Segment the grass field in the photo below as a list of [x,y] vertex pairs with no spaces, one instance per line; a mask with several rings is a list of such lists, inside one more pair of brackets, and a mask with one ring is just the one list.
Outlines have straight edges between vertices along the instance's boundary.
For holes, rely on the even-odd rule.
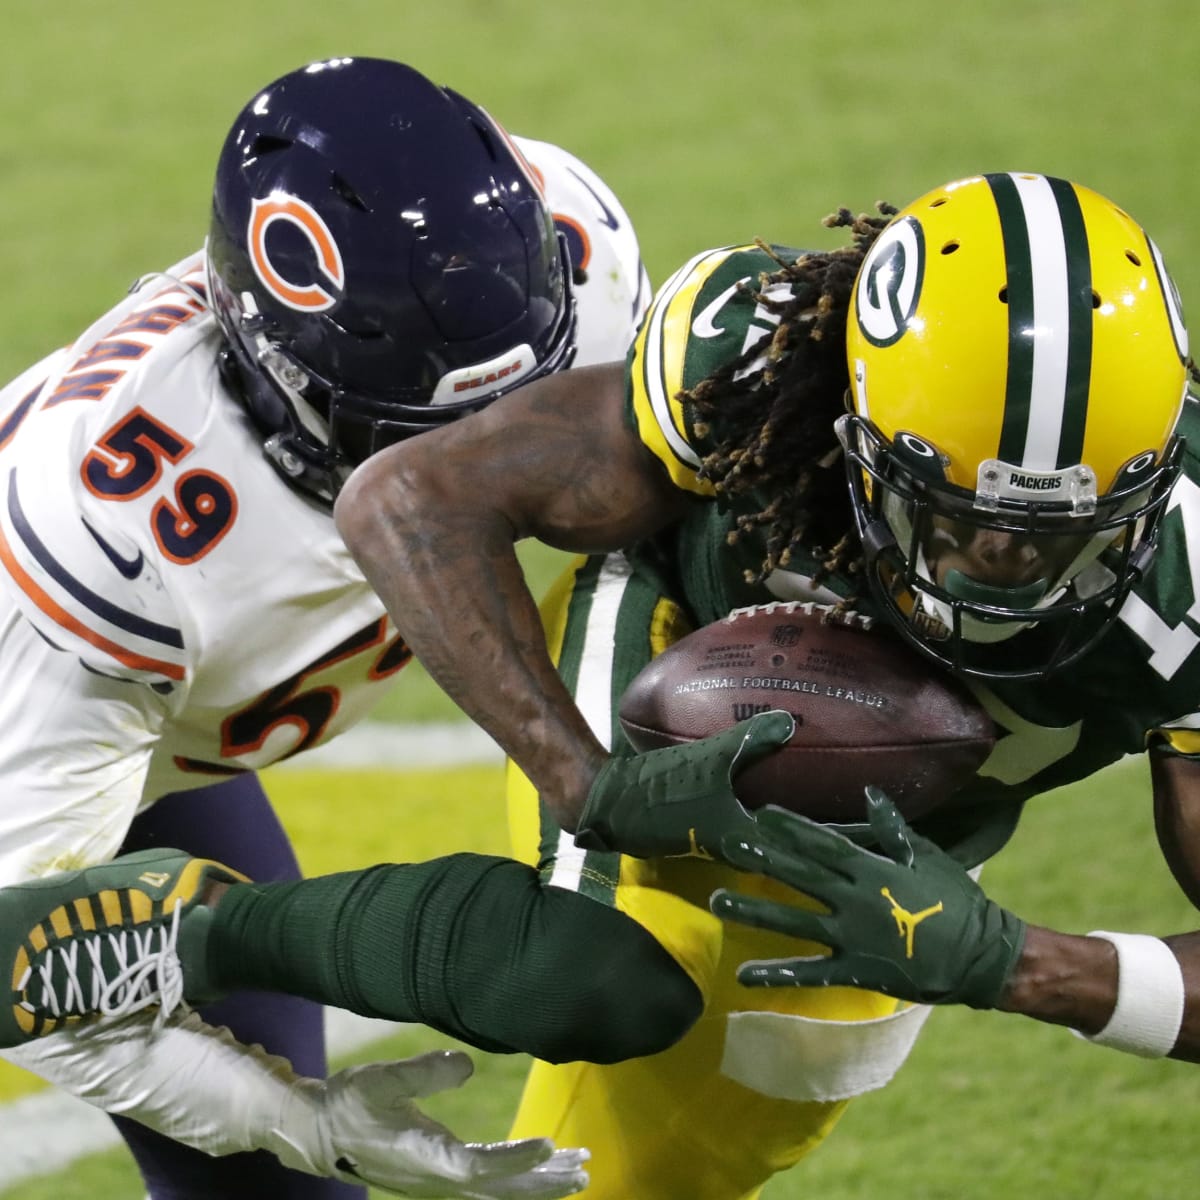
[[[1194,69],[1196,14],[1191,0],[995,0],[819,5],[800,0],[519,3],[515,0],[357,0],[161,5],[13,0],[5,27],[5,69],[0,78],[0,256],[5,286],[1,378],[78,332],[139,273],[171,263],[203,239],[212,165],[229,120],[260,83],[311,58],[370,52],[404,58],[480,101],[515,131],[562,143],[612,183],[637,225],[654,282],[702,247],[760,236],[799,244],[830,245],[819,217],[841,204],[864,210],[881,197],[901,203],[943,180],[981,170],[1032,169],[1075,177],[1116,198],[1147,225],[1172,266],[1186,306],[1200,306],[1200,227],[1190,210],[1200,113]],[[1191,1133],[1200,1092],[1193,1067],[1145,1062],[1087,1047],[1061,1031],[994,1015],[939,1011],[895,1085],[854,1105],[832,1141],[799,1170],[770,1184],[767,1200],[865,1200],[869,1197],[1167,1197],[1192,1189],[1199,1160]],[[1141,771],[1123,766],[1095,782],[1037,802],[1011,848],[988,870],[990,890],[1028,917],[1075,930],[1103,927],[1165,933],[1196,922],[1157,858]],[[269,782],[311,872],[456,848],[503,849],[498,773],[476,768],[428,776],[274,774]],[[480,1056],[480,1078],[438,1108],[472,1137],[502,1133],[519,1083],[521,1061]],[[7,1200],[136,1197],[139,1187],[125,1156],[114,1152],[3,1193]],[[449,704],[412,669],[380,715],[405,722],[453,716]],[[428,1039],[417,1033],[369,1053],[407,1053]],[[533,551],[529,569],[543,582],[556,562]],[[46,1130],[47,1164],[54,1163],[54,1130]],[[0,1087],[18,1091],[26,1082],[4,1075]]]

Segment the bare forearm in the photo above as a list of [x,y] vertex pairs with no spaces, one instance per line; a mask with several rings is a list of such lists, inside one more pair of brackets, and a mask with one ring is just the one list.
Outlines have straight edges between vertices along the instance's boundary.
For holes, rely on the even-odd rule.
[[592,734],[550,661],[536,605],[526,585],[510,533],[501,530],[485,531],[477,518],[441,519],[433,526],[416,515],[397,517],[398,504],[376,514],[371,526],[360,527],[351,548],[409,645],[434,679],[471,719],[484,728],[532,779],[564,828],[573,829],[579,806],[606,754]]
[[551,662],[539,617],[515,553],[515,542],[530,536],[561,549],[586,552],[615,549],[664,525],[679,514],[684,502],[623,421],[623,370],[612,366],[568,372],[521,389],[479,413],[376,455],[354,473],[335,510],[341,535],[411,647],[436,681],[526,772],[562,826],[573,831],[590,785],[608,753],[590,730]]
[[1116,1002],[1118,972],[1116,953],[1111,944],[1100,939],[1073,936],[1029,925],[1022,954],[999,1006],[1003,1010],[1022,1014],[1045,1022],[1069,1026],[1090,1034],[1098,1032],[1110,1018]]
[[[1117,954],[1112,944],[1103,938],[1074,936],[1030,925],[1019,963],[999,1005],[1002,1010],[1021,1014],[1045,1022],[1067,1026],[1089,1035],[1096,1035],[1110,1021],[1116,1005],[1119,975]],[[1185,1001],[1182,1025],[1170,1057],[1200,1063],[1200,933],[1188,933],[1163,939],[1178,960],[1183,977]]]

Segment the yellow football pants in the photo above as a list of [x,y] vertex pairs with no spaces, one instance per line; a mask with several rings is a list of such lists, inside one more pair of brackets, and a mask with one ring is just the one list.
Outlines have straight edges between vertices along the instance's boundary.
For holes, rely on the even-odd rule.
[[[753,1200],[771,1175],[792,1165],[823,1140],[844,1110],[847,1100],[781,1098],[778,1074],[789,1079],[789,1046],[770,1047],[775,1027],[768,1016],[765,1048],[758,1012],[838,1022],[873,1021],[897,1010],[892,999],[851,989],[744,989],[735,980],[736,967],[746,959],[782,957],[818,950],[778,935],[722,922],[708,912],[707,897],[720,885],[770,894],[775,884],[695,859],[644,861],[623,857],[608,889],[589,879],[586,857],[543,819],[529,781],[510,763],[508,785],[510,829],[517,858],[543,866],[549,886],[575,887],[610,903],[652,932],[694,980],[706,1003],[700,1020],[675,1046],[662,1053],[614,1065],[534,1063],[511,1133],[515,1137],[550,1135],[561,1146],[585,1146],[592,1152],[587,1200]],[[619,556],[585,575],[581,563],[551,592],[543,610],[550,650],[601,740],[611,737],[611,700],[636,662],[620,666],[628,625],[648,613],[638,632],[644,644],[648,625],[655,654],[686,630],[677,608],[658,597],[648,606]]]

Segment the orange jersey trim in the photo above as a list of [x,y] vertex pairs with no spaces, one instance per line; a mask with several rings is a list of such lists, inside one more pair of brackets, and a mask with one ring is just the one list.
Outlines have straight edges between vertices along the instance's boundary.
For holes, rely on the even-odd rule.
[[37,608],[51,618],[55,623],[129,667],[156,672],[172,680],[181,681],[186,674],[182,666],[139,655],[112,641],[84,625],[54,601],[23,568],[14,554],[1,528],[0,530],[0,560],[16,583]]

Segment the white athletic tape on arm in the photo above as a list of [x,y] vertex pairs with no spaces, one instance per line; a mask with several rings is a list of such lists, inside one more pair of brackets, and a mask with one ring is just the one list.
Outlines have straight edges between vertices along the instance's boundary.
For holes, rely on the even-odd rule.
[[1173,1049],[1182,1024],[1185,1002],[1185,991],[1181,968],[1173,952],[1161,939],[1147,935],[1093,931],[1088,936],[1107,940],[1115,947],[1118,958],[1118,996],[1116,1006],[1107,1025],[1096,1034],[1091,1036],[1075,1031],[1076,1035],[1093,1043],[1148,1058],[1164,1057]]
[[812,1018],[793,1014],[769,1012],[738,1012],[728,1015],[721,1074],[748,1088],[769,1097],[799,1102],[844,1100],[885,1086],[904,1062],[931,1008],[916,1004],[882,1017],[853,1021]]

